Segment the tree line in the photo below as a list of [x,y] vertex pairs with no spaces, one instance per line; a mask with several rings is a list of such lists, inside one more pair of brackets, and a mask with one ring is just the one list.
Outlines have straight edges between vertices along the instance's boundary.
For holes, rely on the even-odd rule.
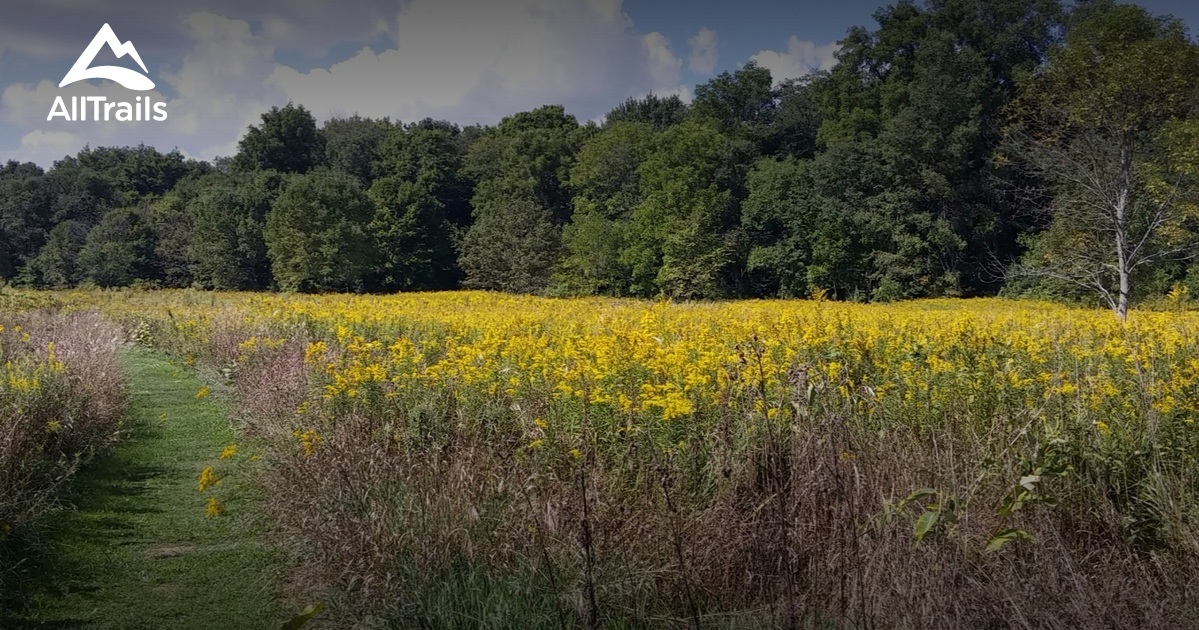
[[822,294],[839,299],[872,300],[1007,293],[1099,300],[1122,313],[1130,300],[1199,281],[1192,267],[1199,196],[1199,53],[1180,22],[1131,5],[1091,0],[1066,6],[1055,0],[933,0],[892,4],[875,13],[876,28],[850,28],[832,70],[777,84],[766,69],[751,63],[696,87],[692,102],[652,95],[618,104],[600,123],[581,123],[555,104],[509,116],[494,126],[466,126],[431,119],[413,123],[357,117],[331,119],[321,126],[301,104],[272,109],[245,133],[235,156],[202,163],[149,147],[88,148],[45,169],[12,161],[0,170],[0,280],[44,287],[133,285],[317,292],[437,290],[464,287],[528,293],[708,299]]

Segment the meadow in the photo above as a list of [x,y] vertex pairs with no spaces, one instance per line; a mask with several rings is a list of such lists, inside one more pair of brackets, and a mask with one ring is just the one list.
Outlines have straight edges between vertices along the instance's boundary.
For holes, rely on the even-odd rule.
[[685,627],[1188,627],[1199,621],[1199,425],[1199,314],[1184,309],[1134,312],[1124,324],[1109,312],[1001,299],[919,301],[885,306],[809,301],[670,303],[595,298],[562,300],[471,292],[369,296],[319,296],[126,291],[59,293],[71,309],[98,309],[122,325],[131,338],[226,378],[236,393],[245,437],[262,449],[261,475],[277,534],[294,561],[293,596],[303,601],[327,600],[333,618],[363,625]]

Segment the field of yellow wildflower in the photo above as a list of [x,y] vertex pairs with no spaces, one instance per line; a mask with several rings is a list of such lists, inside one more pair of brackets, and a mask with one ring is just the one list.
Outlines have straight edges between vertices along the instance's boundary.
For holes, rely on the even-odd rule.
[[787,300],[681,304],[603,299],[556,300],[469,292],[386,296],[275,296],[186,292],[74,293],[58,296],[78,308],[98,307],[125,326],[133,338],[225,375],[237,389],[248,433],[265,445],[263,473],[279,531],[300,560],[300,582],[332,599],[346,619],[390,618],[402,624],[455,625],[471,619],[532,625],[681,626],[1010,627],[1100,627],[1126,624],[1183,627],[1199,618],[1199,325],[1199,312],[1134,312],[1124,324],[1108,313],[1026,301],[944,300],[882,305]]

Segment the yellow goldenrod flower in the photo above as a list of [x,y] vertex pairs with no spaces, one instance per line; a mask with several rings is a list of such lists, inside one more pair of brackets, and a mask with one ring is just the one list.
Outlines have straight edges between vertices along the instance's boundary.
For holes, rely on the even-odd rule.
[[221,479],[216,473],[213,468],[210,466],[203,469],[199,478],[199,492],[203,493],[210,487],[214,486],[220,483]]

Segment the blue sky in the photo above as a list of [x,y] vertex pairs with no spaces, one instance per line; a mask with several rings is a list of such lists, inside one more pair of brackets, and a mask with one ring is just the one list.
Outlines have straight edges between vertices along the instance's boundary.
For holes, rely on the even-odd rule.
[[[704,0],[316,0],[268,3],[263,0],[9,0],[0,19],[0,159],[30,160],[45,165],[84,146],[147,144],[205,159],[232,153],[241,134],[269,107],[292,101],[306,105],[318,118],[359,113],[409,121],[431,116],[463,123],[495,123],[501,116],[547,103],[560,103],[582,120],[595,119],[625,98],[651,92],[689,97],[694,85],[753,59],[772,70],[778,80],[832,65],[837,42],[851,25],[873,26],[872,16],[882,0],[743,0],[739,2]],[[110,23],[121,41],[133,41],[157,86],[149,96],[168,105],[168,121],[148,123],[46,121],[56,96],[103,95],[114,101],[132,101],[138,94],[104,80],[58,88],[58,83],[103,23]],[[1176,0],[1145,0],[1141,4],[1156,13],[1172,13],[1195,28],[1199,23],[1199,3]],[[132,66],[105,51],[95,62]]]

